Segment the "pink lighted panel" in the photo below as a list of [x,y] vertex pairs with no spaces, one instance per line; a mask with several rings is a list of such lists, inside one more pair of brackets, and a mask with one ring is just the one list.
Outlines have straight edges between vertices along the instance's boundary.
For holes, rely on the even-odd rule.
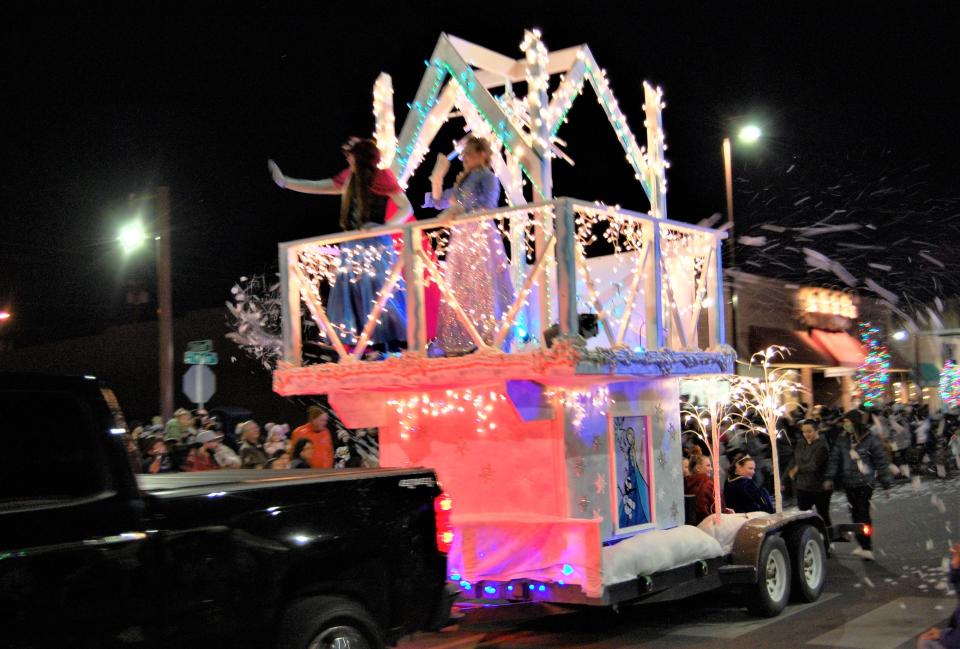
[[[380,464],[385,467],[426,466],[436,470],[444,490],[454,498],[454,515],[498,513],[519,513],[558,517],[567,517],[566,476],[562,419],[523,422],[509,400],[494,402],[488,421],[496,424],[495,430],[479,432],[473,408],[467,404],[463,413],[453,412],[441,416],[420,415],[414,429],[403,435],[395,410],[388,406],[385,413],[388,422],[380,427]],[[504,385],[474,388],[474,392],[491,391],[505,394]],[[447,398],[443,389],[426,393],[434,402]]]

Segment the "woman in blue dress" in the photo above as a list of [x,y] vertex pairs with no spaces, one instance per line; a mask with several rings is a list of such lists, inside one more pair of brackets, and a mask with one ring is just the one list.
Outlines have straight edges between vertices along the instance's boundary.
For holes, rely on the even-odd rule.
[[[352,138],[342,147],[349,167],[332,178],[320,180],[301,180],[285,176],[273,161],[267,162],[271,175],[279,187],[303,193],[341,195],[340,226],[343,230],[362,230],[386,223],[403,223],[412,216],[412,206],[390,170],[378,168],[380,154],[374,140]],[[340,260],[337,279],[331,287],[326,310],[328,317],[344,344],[352,345],[356,343],[366,323],[397,254],[390,235],[356,240],[340,244]],[[370,338],[371,347],[383,351],[395,351],[405,346],[406,330],[404,295],[401,286],[396,285],[381,314]]]
[[[473,323],[484,342],[491,345],[502,324],[501,320],[514,302],[514,290],[510,275],[509,261],[505,253],[502,235],[492,219],[459,224],[452,228],[445,256],[444,278],[457,302]],[[443,190],[442,183],[449,166],[449,160],[440,154],[430,178],[432,190],[426,197],[425,206],[445,210],[439,217],[448,218],[473,211],[495,209],[499,205],[500,183],[490,168],[492,151],[488,141],[478,137],[471,137],[464,146],[462,154],[463,168],[451,188]],[[437,346],[445,355],[458,355],[474,351],[476,345],[449,304],[449,296],[443,296],[439,308]],[[504,344],[504,349],[509,349],[509,335]]]

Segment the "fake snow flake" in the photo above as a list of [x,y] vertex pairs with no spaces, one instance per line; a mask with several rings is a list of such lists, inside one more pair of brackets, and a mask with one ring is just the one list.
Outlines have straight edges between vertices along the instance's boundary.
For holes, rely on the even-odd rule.
[[482,468],[479,475],[480,479],[485,482],[489,482],[493,480],[494,474],[493,467],[489,464],[485,464]]
[[591,501],[585,496],[581,496],[579,500],[579,506],[581,513],[585,513],[589,507]]
[[663,449],[661,449],[657,451],[657,461],[658,463],[661,468],[665,467],[666,461],[665,456],[662,450]]
[[597,495],[604,493],[606,486],[606,481],[605,477],[602,473],[598,473],[594,482],[595,489]]
[[875,588],[875,586],[873,582],[868,577],[864,577],[863,580],[865,584],[871,588]]
[[575,463],[575,472],[577,477],[581,477],[584,475],[585,467],[585,462],[583,457],[577,457]]
[[926,549],[931,552],[934,548],[934,543],[932,539],[928,539],[926,542]]

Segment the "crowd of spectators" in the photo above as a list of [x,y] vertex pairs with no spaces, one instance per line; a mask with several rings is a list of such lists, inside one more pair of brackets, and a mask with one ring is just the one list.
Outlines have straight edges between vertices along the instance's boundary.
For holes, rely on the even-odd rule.
[[[370,464],[369,454],[358,454],[351,449],[353,436],[340,426],[332,429],[330,415],[323,407],[314,405],[307,409],[307,422],[290,433],[290,425],[270,422],[261,427],[257,421],[248,419],[235,424],[232,431],[224,430],[228,424],[204,410],[191,411],[181,407],[167,423],[155,416],[149,425],[134,424],[126,439],[129,461],[135,472],[150,474],[230,469],[275,470],[306,468],[339,468]],[[375,433],[362,430],[361,435],[375,438]]]

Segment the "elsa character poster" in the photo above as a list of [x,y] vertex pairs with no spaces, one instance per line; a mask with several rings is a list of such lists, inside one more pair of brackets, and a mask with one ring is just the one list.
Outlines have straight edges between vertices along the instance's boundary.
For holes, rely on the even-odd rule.
[[617,533],[627,532],[652,522],[649,488],[649,453],[647,445],[647,418],[640,416],[614,417],[615,464],[617,483],[617,524],[616,529]]

